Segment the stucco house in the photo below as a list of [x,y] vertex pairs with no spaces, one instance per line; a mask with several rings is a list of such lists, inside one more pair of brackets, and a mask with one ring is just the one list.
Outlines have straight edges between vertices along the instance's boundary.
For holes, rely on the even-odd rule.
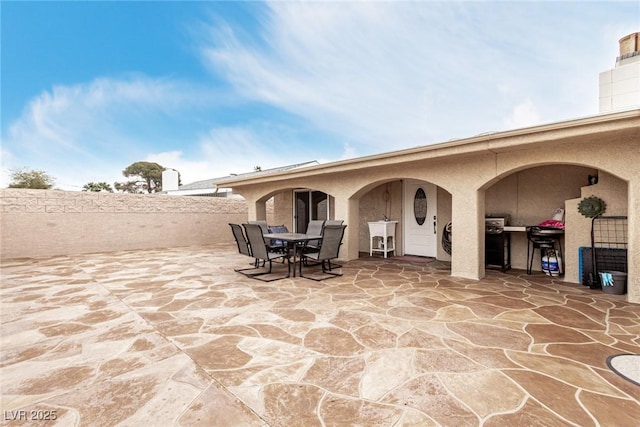
[[[510,233],[511,268],[526,270],[528,241],[523,226],[535,225],[550,218],[557,209],[564,209],[565,232],[561,240],[565,281],[579,283],[580,249],[591,245],[591,220],[578,213],[577,205],[583,198],[594,195],[607,203],[606,215],[628,216],[628,301],[640,303],[640,50],[637,33],[620,40],[621,54],[614,69],[600,74],[600,115],[507,131],[486,134],[458,140],[264,175],[230,177],[216,183],[220,186],[231,188],[247,200],[249,219],[266,219],[265,202],[274,198],[274,221],[302,232],[309,219],[341,218],[348,225],[340,255],[345,260],[358,258],[363,253],[369,254],[369,222],[387,218],[398,221],[396,232],[396,253],[436,257],[440,260],[451,260],[451,276],[476,279],[485,277],[485,217],[506,214],[518,230]],[[415,199],[418,189],[426,194],[426,211],[421,225],[417,225],[414,210]],[[446,226],[451,223],[452,250],[448,254],[441,242]],[[540,258],[533,269],[540,271]],[[589,177],[597,177],[596,185]]]

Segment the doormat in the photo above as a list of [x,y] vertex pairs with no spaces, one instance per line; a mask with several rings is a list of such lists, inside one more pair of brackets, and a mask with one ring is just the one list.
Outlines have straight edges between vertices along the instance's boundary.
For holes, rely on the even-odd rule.
[[396,261],[416,262],[419,263],[429,263],[436,260],[434,258],[417,256],[405,255],[407,256],[394,256],[390,257],[391,260]]
[[618,355],[609,356],[606,361],[609,368],[614,372],[625,379],[635,384],[640,386],[640,354],[620,354]]

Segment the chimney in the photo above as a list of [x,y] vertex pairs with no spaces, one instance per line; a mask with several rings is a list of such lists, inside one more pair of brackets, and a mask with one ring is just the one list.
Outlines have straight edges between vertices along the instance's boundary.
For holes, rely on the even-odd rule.
[[162,191],[174,191],[178,190],[178,181],[179,183],[178,175],[178,171],[171,169],[165,169],[162,173]]
[[600,73],[599,80],[599,113],[605,113],[636,108],[640,108],[640,31],[623,37],[619,41],[619,55],[616,59],[616,63],[613,69]]
[[640,62],[640,32],[637,32],[624,37],[619,40],[619,52],[620,56],[617,57],[616,62],[616,67],[630,63],[635,62]]

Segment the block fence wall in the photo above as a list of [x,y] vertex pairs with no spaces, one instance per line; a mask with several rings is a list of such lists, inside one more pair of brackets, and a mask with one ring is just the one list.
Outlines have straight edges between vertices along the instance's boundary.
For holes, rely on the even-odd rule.
[[[248,210],[245,200],[205,197],[189,197],[148,194],[143,195],[85,192],[72,192],[57,190],[0,189],[0,259],[35,257],[141,249],[148,249],[221,243],[234,243],[228,223],[243,223],[247,221]],[[272,211],[272,204],[267,206],[268,219]]]

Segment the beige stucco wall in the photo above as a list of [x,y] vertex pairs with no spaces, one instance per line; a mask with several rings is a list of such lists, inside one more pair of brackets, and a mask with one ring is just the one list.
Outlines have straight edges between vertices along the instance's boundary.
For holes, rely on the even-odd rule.
[[577,210],[577,206],[582,198],[592,196],[600,197],[607,205],[605,216],[628,216],[628,188],[627,183],[606,172],[600,172],[598,181],[596,185],[582,187],[580,197],[566,201],[565,208],[566,228],[572,231],[566,235],[564,252],[566,269],[565,274],[568,280],[574,282],[579,282],[579,274],[578,255],[580,247],[591,245],[591,228],[592,220],[581,215]]
[[[494,214],[509,214],[511,218],[511,225],[536,225],[543,221],[551,218],[556,208],[565,208],[565,202],[580,196],[581,190],[588,182],[588,175],[598,174],[596,169],[570,165],[546,165],[518,171],[505,177],[486,190],[485,197],[485,207],[487,215]],[[511,236],[511,259],[513,268],[526,269],[527,255],[527,243],[526,232],[513,232]],[[540,260],[537,252],[532,269],[540,271]],[[575,228],[571,227],[566,234],[572,234]],[[563,252],[567,253],[568,249],[563,244]],[[575,210],[575,206],[570,209]],[[567,274],[567,278],[572,277]]]
[[274,203],[273,225],[277,225],[284,224],[291,232],[293,229],[293,217],[292,213],[293,209],[293,191],[289,191],[280,193],[273,197]]
[[[450,195],[450,209],[453,226],[453,252],[451,258],[452,276],[476,279],[484,277],[484,218],[486,213],[495,209],[496,198],[492,188],[496,185],[513,185],[513,177],[527,177],[527,182],[516,186],[518,198],[517,220],[538,222],[549,217],[554,209],[579,196],[582,182],[586,182],[588,171],[608,172],[627,184],[627,213],[629,217],[629,301],[640,301],[640,225],[638,218],[640,205],[640,110],[586,118],[573,121],[480,136],[435,146],[422,147],[334,163],[281,174],[224,182],[251,202],[249,215],[256,214],[267,197],[289,188],[307,188],[325,192],[335,197],[336,217],[345,219],[348,227],[339,255],[345,259],[357,258],[362,246],[362,212],[366,210],[370,191],[387,182],[409,178],[433,183]],[[567,187],[547,185],[544,195],[549,204],[529,201],[523,186],[531,186],[530,193],[541,184],[541,178],[534,175],[539,167],[566,167],[569,173],[561,172],[562,180],[567,180]],[[515,251],[513,259],[517,265],[525,259]],[[444,218],[440,215],[438,229],[440,233]],[[577,276],[564,279],[576,281]]]
[[[487,214],[509,214],[513,225],[537,225],[542,221],[550,218],[556,208],[564,208],[566,200],[578,197],[581,193],[581,188],[586,185],[588,175],[597,173],[597,169],[566,165],[549,165],[518,171],[502,179],[486,190],[485,199],[485,209]],[[397,180],[382,184],[372,189],[360,198],[359,233],[359,252],[367,252],[369,248],[369,236],[367,222],[381,220],[383,214],[398,221],[398,254],[402,251],[402,180]],[[438,251],[437,259],[448,261],[452,258],[441,247],[442,229],[451,219],[451,194],[439,187],[438,192],[438,233],[437,237]],[[527,242],[525,233],[512,233],[512,268],[526,269]],[[541,270],[537,257],[534,263],[534,270]],[[624,210],[626,213],[626,196],[624,202]],[[389,197],[384,196],[388,191]]]
[[370,238],[368,222],[383,220],[385,215],[390,219],[398,222],[396,229],[396,254],[402,253],[403,242],[401,230],[402,228],[402,181],[396,180],[381,184],[372,189],[360,198],[358,221],[358,250],[362,253],[369,253],[370,247]]
[[[246,222],[248,209],[245,201],[224,198],[190,197],[79,192],[46,190],[0,189],[1,235],[0,258],[37,257],[86,253],[210,244],[218,242],[234,242],[227,223],[233,222],[240,223]],[[271,205],[267,211],[274,211]]]
[[[511,217],[511,223],[521,225],[535,225],[551,217],[555,208],[564,208],[566,200],[578,197],[581,193],[581,188],[586,185],[588,175],[597,173],[597,169],[566,165],[548,165],[519,171],[502,179],[486,190],[485,207],[487,214],[508,213]],[[396,180],[378,185],[360,197],[358,224],[358,249],[360,253],[369,252],[369,241],[368,222],[380,220],[385,215],[394,220],[399,220],[397,242],[398,253],[402,253],[402,180]],[[451,194],[439,187],[438,192],[438,259],[448,261],[452,258],[444,252],[440,243],[442,236],[442,229],[447,222],[451,221]],[[512,233],[512,268],[526,269],[527,245],[525,233]],[[285,192],[276,196],[275,218],[278,223],[291,223],[292,200],[290,192]],[[534,262],[534,270],[540,270],[539,262]],[[623,207],[626,213],[626,196]]]
[[[402,179],[409,178],[423,180],[438,185],[438,242],[440,242],[442,228],[447,221],[453,221],[453,245],[455,254],[456,242],[478,238],[483,242],[478,248],[478,257],[484,257],[484,217],[487,213],[508,213],[512,215],[512,224],[533,225],[551,217],[555,208],[564,207],[566,201],[579,196],[589,174],[597,173],[598,169],[593,167],[563,164],[549,164],[537,165],[540,154],[535,150],[517,152],[523,156],[511,159],[511,153],[499,156],[487,154],[465,159],[447,158],[407,162],[400,168],[382,164],[363,173],[345,172],[341,174],[295,180],[297,188],[311,188],[335,195],[337,211],[344,212],[339,218],[347,217],[352,205],[358,208],[349,224],[355,246],[349,248],[350,253],[340,252],[346,258],[356,258],[359,252],[368,252],[368,220],[378,220],[389,209],[385,203],[383,194],[391,182],[392,219],[398,218],[400,232],[402,218],[401,209]],[[526,236],[516,232],[513,236],[512,261],[514,268],[526,268]],[[284,211],[276,209],[279,224],[291,219],[291,202],[287,201]],[[454,201],[461,206],[457,213],[462,216],[464,224],[454,220]],[[500,159],[500,168],[506,171],[502,176],[496,176],[496,159]],[[439,246],[438,258],[445,260],[450,259]],[[259,193],[265,190],[257,186],[252,189]],[[486,191],[481,188],[483,182],[489,183]],[[567,275],[567,280],[576,281],[577,277],[571,277]],[[483,264],[473,268],[485,270]],[[467,217],[478,218],[470,222]],[[476,210],[468,209],[475,204]],[[468,261],[463,261],[463,265],[469,265]],[[555,158],[549,163],[558,162]]]
[[[628,301],[640,302],[640,230],[639,214],[640,210],[640,149],[640,127],[635,127],[632,132],[613,136],[607,136],[594,134],[579,140],[563,144],[546,144],[537,149],[515,150],[499,156],[497,172],[529,167],[533,164],[549,164],[558,163],[591,165],[598,170],[603,184],[607,182],[607,174],[615,176],[616,180],[605,185],[612,186],[604,192],[605,202],[611,193],[617,195],[610,197],[611,201],[617,200],[620,207],[618,213],[629,216],[628,277]],[[567,244],[565,263],[566,271],[565,280],[578,283],[577,249],[579,242]],[[582,229],[582,234],[587,227],[567,224],[567,232],[565,237],[571,239],[571,229]],[[566,202],[569,209],[577,204],[577,199]],[[584,191],[590,194],[591,188]],[[581,241],[585,239],[578,237]]]

